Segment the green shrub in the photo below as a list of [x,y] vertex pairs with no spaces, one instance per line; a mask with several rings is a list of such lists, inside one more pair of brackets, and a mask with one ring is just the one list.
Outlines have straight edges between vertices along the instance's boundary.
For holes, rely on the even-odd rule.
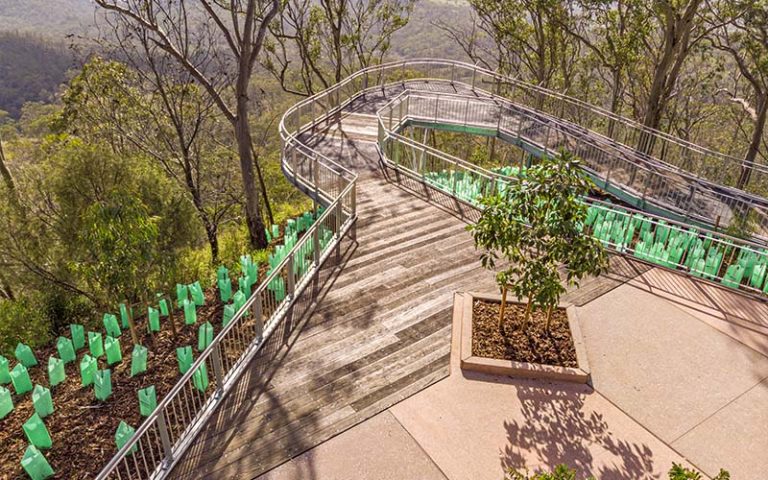
[[[505,480],[576,480],[577,471],[562,464],[555,467],[553,472],[537,471],[531,474],[528,471],[522,472],[510,467],[505,474]],[[697,471],[685,468],[674,462],[672,467],[668,473],[669,480],[702,480],[702,475]],[[726,471],[721,469],[717,476],[711,480],[730,480],[730,474]],[[586,480],[595,480],[593,476]]]
[[14,349],[19,342],[26,343],[33,349],[49,342],[52,338],[52,325],[42,309],[37,306],[34,300],[27,298],[23,298],[13,301],[0,301],[0,353],[7,357],[13,357]]

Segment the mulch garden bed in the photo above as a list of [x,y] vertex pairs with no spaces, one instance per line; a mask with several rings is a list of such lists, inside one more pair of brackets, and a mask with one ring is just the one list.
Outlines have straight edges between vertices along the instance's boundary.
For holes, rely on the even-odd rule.
[[522,329],[525,311],[525,306],[507,301],[501,331],[498,325],[500,303],[476,298],[473,305],[472,344],[472,355],[488,358],[566,367],[578,367],[577,360],[573,341],[568,323],[568,318],[565,309],[557,309],[553,312],[549,332],[546,327],[546,314],[542,312],[535,312],[531,315],[526,330]]
[[[176,356],[176,347],[192,345],[195,357],[199,354],[197,347],[198,326],[208,320],[214,326],[214,335],[220,331],[223,308],[216,289],[206,291],[206,305],[197,308],[197,324],[185,325],[182,309],[174,308],[174,316],[177,332],[174,337],[168,318],[161,318],[161,331],[150,335],[147,331],[146,317],[138,317],[135,321],[141,344],[148,348],[147,371],[134,377],[130,376],[131,354],[133,347],[129,330],[124,330],[120,339],[123,360],[109,367],[104,356],[98,359],[99,369],[110,368],[112,377],[112,394],[104,403],[95,398],[92,386],[82,387],[78,363],[88,351],[86,338],[86,347],[77,352],[77,360],[65,366],[66,380],[51,389],[46,368],[49,356],[58,356],[55,344],[34,350],[38,365],[28,369],[33,384],[39,384],[50,388],[54,406],[54,412],[45,418],[44,422],[52,438],[53,448],[42,451],[56,474],[51,478],[71,479],[94,478],[117,451],[114,436],[121,419],[136,429],[145,419],[139,414],[138,390],[154,384],[159,403],[181,377]],[[11,385],[7,385],[13,394],[14,410],[0,421],[0,479],[28,479],[19,462],[28,444],[22,426],[34,412],[31,392],[19,396],[15,394]]]

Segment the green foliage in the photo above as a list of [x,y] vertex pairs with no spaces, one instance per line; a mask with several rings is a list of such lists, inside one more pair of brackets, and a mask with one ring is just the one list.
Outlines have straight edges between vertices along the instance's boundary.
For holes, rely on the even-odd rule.
[[[672,467],[668,473],[669,477],[669,480],[701,480],[702,476],[699,472],[684,467],[674,462]],[[719,473],[711,480],[730,480],[730,473],[720,468]]]
[[581,233],[581,226],[586,219],[587,207],[580,199],[591,190],[591,181],[581,168],[577,159],[566,151],[556,157],[546,158],[527,170],[526,177],[514,183],[505,193],[492,195],[482,200],[484,210],[479,222],[467,228],[472,232],[477,247],[482,249],[481,262],[485,268],[497,270],[496,281],[504,293],[509,288],[520,301],[528,299],[527,313],[538,308],[551,313],[565,289],[561,283],[557,267],[564,265],[568,284],[575,284],[586,275],[602,274],[607,265],[607,257],[600,242]]
[[[555,467],[555,468],[552,472],[538,471],[531,475],[528,471],[522,472],[515,469],[508,469],[504,480],[576,480],[576,471],[562,464]],[[590,477],[585,480],[594,480],[594,477]]]
[[[505,480],[576,480],[577,471],[561,463],[552,472],[540,471],[531,474],[527,471],[523,472],[512,468],[508,469],[505,475]],[[685,468],[674,462],[672,467],[668,473],[669,480],[700,480],[704,477],[697,471]],[[730,480],[730,474],[722,468],[713,480]],[[595,480],[595,477],[589,477],[585,480]]]
[[35,304],[35,300],[28,298],[23,298],[16,300],[0,300],[0,354],[11,357],[18,342],[26,343],[33,349],[45,344],[51,339],[51,322]]

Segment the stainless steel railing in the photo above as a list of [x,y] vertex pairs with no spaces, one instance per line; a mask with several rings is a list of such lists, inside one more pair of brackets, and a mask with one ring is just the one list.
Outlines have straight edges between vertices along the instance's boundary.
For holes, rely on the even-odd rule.
[[694,221],[701,225],[726,227],[737,222],[736,215],[749,215],[753,222],[754,236],[768,242],[768,200],[751,195],[737,194],[691,174],[663,164],[647,163],[615,142],[603,142],[591,135],[584,135],[580,127],[562,122],[553,123],[551,118],[517,106],[505,99],[491,95],[481,96],[405,90],[377,113],[388,125],[389,131],[398,131],[408,122],[428,128],[432,124],[457,127],[496,136],[544,154],[553,155],[563,148],[579,156],[599,186],[622,198],[641,210],[649,211],[679,220]]
[[[438,150],[398,132],[400,128],[408,124],[409,92],[405,92],[377,112],[378,148],[385,163],[403,173],[451,196],[475,208],[482,209],[480,201],[481,196],[504,190],[505,185],[518,181],[517,177],[504,175],[481,168],[465,160]],[[678,222],[629,208],[621,207],[597,200],[583,199],[590,208],[612,215],[616,223],[630,222],[647,223],[651,230],[666,229],[668,241],[663,247],[668,248],[674,238],[684,236],[707,244],[706,251],[718,251],[722,253],[720,265],[715,273],[706,273],[689,264],[687,253],[677,261],[647,253],[651,246],[642,244],[644,240],[640,234],[634,234],[627,238],[623,235],[620,242],[613,237],[599,236],[591,226],[585,227],[585,232],[596,236],[609,248],[618,253],[642,259],[660,266],[703,278],[712,282],[723,284],[729,268],[739,264],[740,255],[751,255],[763,265],[768,265],[768,251],[763,245],[702,228],[692,227],[690,223]],[[727,286],[738,289],[763,300],[768,300],[768,278],[764,276],[759,282],[754,282],[751,274]],[[463,111],[458,108],[456,118],[466,118]],[[427,97],[434,102],[435,97]]]
[[[281,323],[285,322],[294,305],[356,220],[356,175],[303,143],[303,137],[317,127],[319,119],[333,113],[326,102],[330,98],[322,93],[301,102],[286,112],[280,124],[280,133],[283,141],[282,166],[287,177],[324,207],[323,213],[298,241],[284,259],[255,290],[245,304],[221,331],[136,431],[132,438],[124,445],[98,475],[97,479],[157,479],[166,477],[254,357]],[[306,112],[319,116],[308,120]]]

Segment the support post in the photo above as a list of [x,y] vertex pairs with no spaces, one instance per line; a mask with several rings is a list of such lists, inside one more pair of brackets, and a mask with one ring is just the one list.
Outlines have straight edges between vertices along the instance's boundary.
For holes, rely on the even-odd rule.
[[161,442],[165,455],[164,463],[169,464],[173,461],[173,451],[168,430],[167,422],[165,417],[164,410],[160,409],[158,413],[157,420],[156,420],[161,441]]

